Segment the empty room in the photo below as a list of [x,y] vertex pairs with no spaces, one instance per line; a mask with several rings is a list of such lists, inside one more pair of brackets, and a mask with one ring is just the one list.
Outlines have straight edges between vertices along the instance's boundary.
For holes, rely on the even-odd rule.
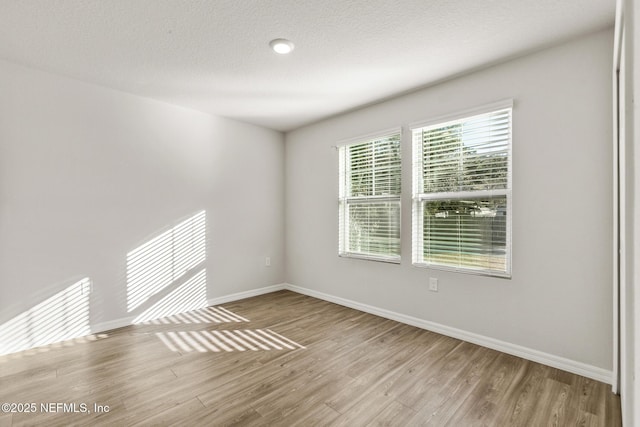
[[640,5],[632,0],[452,0],[227,1],[217,0],[0,0],[0,426],[137,425],[340,426],[632,426],[640,424],[639,258],[640,232],[637,164],[640,160],[640,29]]

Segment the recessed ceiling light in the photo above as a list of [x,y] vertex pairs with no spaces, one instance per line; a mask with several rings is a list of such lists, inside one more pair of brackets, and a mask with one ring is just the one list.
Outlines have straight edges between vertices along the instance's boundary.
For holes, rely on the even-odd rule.
[[280,38],[272,40],[269,44],[274,51],[279,54],[288,54],[294,49],[294,45],[290,40]]

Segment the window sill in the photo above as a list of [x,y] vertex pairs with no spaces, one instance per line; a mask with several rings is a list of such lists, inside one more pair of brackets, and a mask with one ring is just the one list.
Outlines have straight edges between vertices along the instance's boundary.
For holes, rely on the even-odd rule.
[[339,253],[338,256],[342,258],[348,258],[364,260],[371,261],[381,262],[393,264],[400,264],[401,260],[400,257],[388,257],[372,255],[363,254],[355,253]]
[[480,270],[468,268],[462,268],[456,267],[437,264],[424,263],[416,262],[411,263],[414,267],[423,268],[453,272],[473,275],[494,277],[498,278],[507,279],[513,278],[510,272],[505,272],[486,270]]

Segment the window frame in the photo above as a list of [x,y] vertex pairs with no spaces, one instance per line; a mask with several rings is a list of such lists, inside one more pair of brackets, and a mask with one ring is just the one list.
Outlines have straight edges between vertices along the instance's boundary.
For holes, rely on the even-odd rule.
[[[439,116],[426,121],[416,122],[409,125],[412,141],[412,265],[418,267],[476,275],[497,277],[510,279],[512,275],[512,253],[513,249],[512,234],[513,209],[512,202],[513,189],[512,184],[513,124],[513,99],[508,99],[475,108],[460,111],[456,113]],[[424,192],[423,181],[422,141],[417,142],[415,138],[415,131],[421,131],[425,128],[438,126],[461,120],[468,119],[475,116],[509,109],[509,128],[507,166],[507,185],[506,189],[451,191],[435,193]],[[429,262],[424,260],[424,202],[439,200],[461,200],[494,198],[502,196],[506,197],[505,264],[505,271],[491,269],[475,268],[468,266],[458,266]]]
[[[401,263],[402,236],[402,127],[395,127],[388,129],[341,141],[336,146],[339,158],[339,195],[338,199],[339,217],[338,256],[344,258],[351,258],[397,264]],[[400,158],[398,176],[401,182],[399,192],[394,195],[348,196],[350,185],[348,181],[349,171],[349,152],[348,148],[352,146],[370,144],[378,140],[394,137],[398,136],[399,152]],[[398,210],[398,226],[399,232],[398,255],[383,255],[353,251],[348,249],[349,237],[348,210],[346,209],[348,205],[363,205],[388,202],[397,204]]]

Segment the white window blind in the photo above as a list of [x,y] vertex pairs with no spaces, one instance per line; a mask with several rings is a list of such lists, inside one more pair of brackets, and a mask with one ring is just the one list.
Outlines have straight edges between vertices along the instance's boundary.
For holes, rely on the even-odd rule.
[[413,240],[413,264],[510,277],[511,241],[511,125],[512,109],[509,107],[436,124],[412,129],[413,147]]
[[401,181],[400,131],[339,147],[340,186],[339,191],[339,256],[350,256],[394,262],[400,262],[400,205]]

